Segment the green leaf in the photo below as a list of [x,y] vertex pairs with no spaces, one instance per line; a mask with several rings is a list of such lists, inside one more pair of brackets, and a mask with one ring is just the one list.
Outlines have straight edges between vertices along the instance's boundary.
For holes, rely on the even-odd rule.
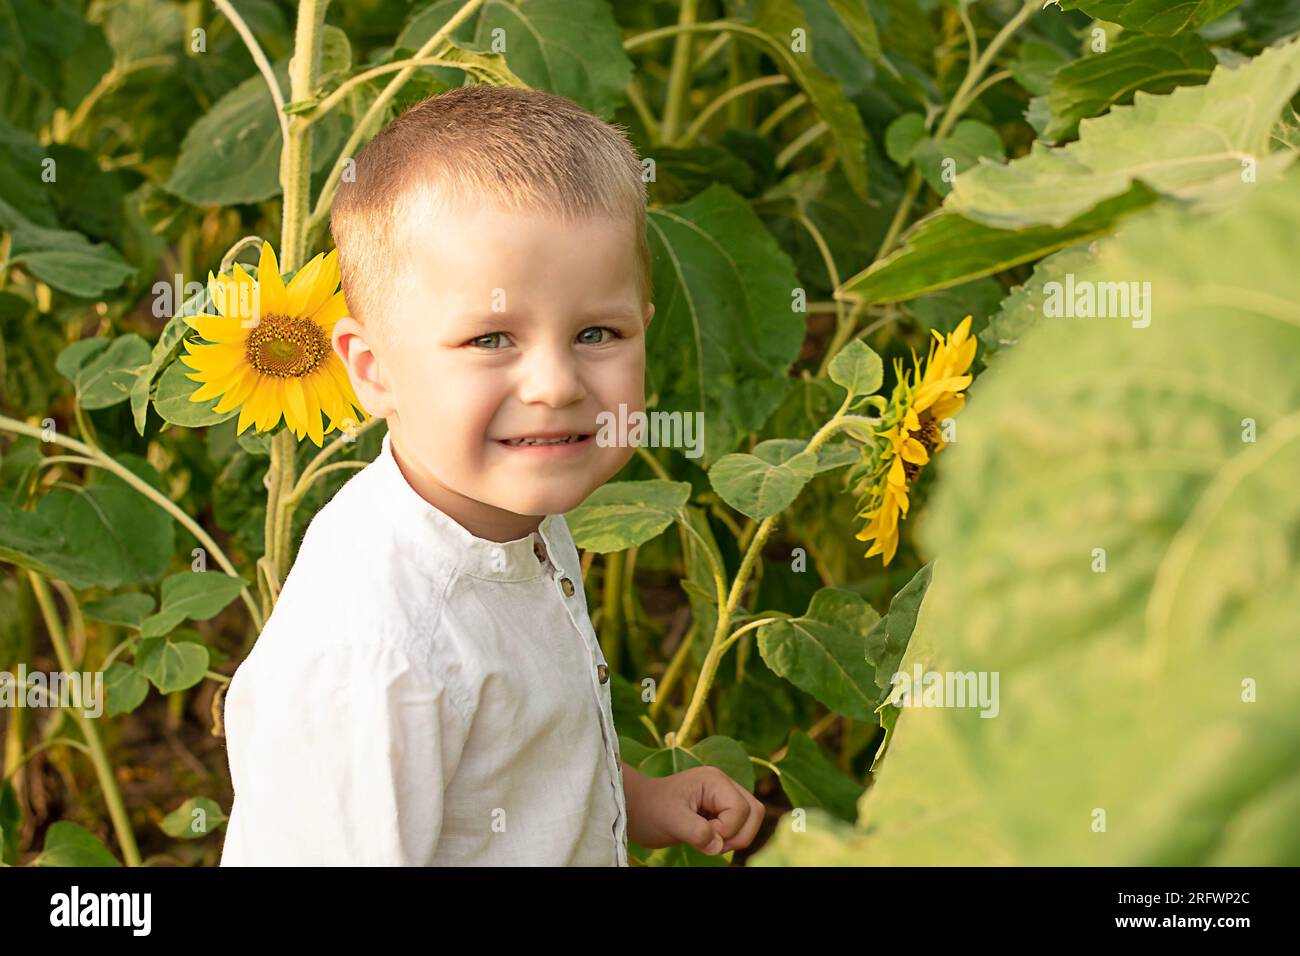
[[854,338],[835,355],[828,367],[828,374],[832,381],[841,386],[852,396],[856,397],[874,394],[883,384],[883,364],[880,356],[859,338]]
[[63,820],[52,823],[46,832],[43,852],[30,863],[34,866],[69,867],[117,867],[122,865],[99,839],[78,824]]
[[1029,279],[1022,285],[1017,287],[1006,297],[998,311],[990,317],[988,325],[979,335],[981,342],[981,352],[986,362],[1000,350],[1017,345],[1023,336],[1043,319],[1044,286],[1049,282],[1064,282],[1067,274],[1082,273],[1094,259],[1089,244],[1081,244],[1057,252],[1039,261]]
[[147,697],[149,685],[148,680],[135,667],[116,660],[105,672],[104,677],[107,702],[105,712],[110,718],[134,711]]
[[629,763],[633,763],[633,757],[640,753],[640,758],[634,764],[640,772],[656,777],[664,777],[699,766],[713,766],[723,770],[730,777],[752,793],[754,785],[753,767],[748,754],[740,743],[729,737],[714,735],[699,741],[687,747],[674,746],[657,750],[642,747],[628,752],[623,758]]
[[137,273],[111,245],[102,242],[91,243],[79,232],[38,226],[30,223],[14,222],[11,217],[0,217],[11,220],[3,224],[12,231],[9,265],[22,265],[36,278],[60,290],[82,298],[96,298],[120,286]]
[[86,603],[82,608],[83,613],[87,618],[114,625],[138,629],[142,621],[154,610],[155,602],[151,595],[137,592],[110,595],[103,599]]
[[81,367],[97,356],[103,353],[109,346],[111,340],[103,337],[92,337],[74,342],[62,349],[55,360],[55,367],[63,377],[74,383]]
[[1164,94],[1181,85],[1196,85],[1206,82],[1216,66],[1215,57],[1203,40],[1193,32],[1169,38],[1140,36],[1124,39],[1106,52],[1082,58],[1063,67],[1054,74],[1048,96],[1052,119],[1046,130],[1046,139],[1059,140],[1073,136],[1080,119],[1100,115],[1116,104],[1130,104],[1137,91]]
[[816,698],[831,710],[857,720],[870,721],[881,695],[876,685],[877,675],[866,654],[868,633],[880,617],[860,595],[840,588],[821,588],[814,596],[803,617],[775,621],[759,629],[758,647],[763,660],[771,670]]
[[215,801],[205,797],[193,797],[188,799],[175,810],[165,816],[160,825],[161,829],[174,838],[191,840],[202,838],[221,826],[228,818]]
[[[164,189],[194,205],[233,205],[257,203],[280,195],[279,173],[282,136],[279,119],[265,78],[259,71],[228,92],[192,125],[182,141],[178,158]],[[346,119],[341,109],[324,117],[316,127],[312,153],[312,172],[318,171],[333,160],[343,144]],[[273,72],[283,94],[288,92],[288,58],[282,58],[273,65]]]
[[775,764],[780,772],[780,782],[793,808],[808,811],[814,808],[823,810],[840,819],[851,822],[856,819],[856,805],[864,787],[843,774],[827,757],[811,738],[801,731],[796,730],[791,733],[786,754]]
[[1001,137],[993,128],[977,120],[965,119],[958,122],[953,130],[941,141],[927,137],[915,146],[915,161],[926,181],[934,191],[943,196],[950,191],[957,175],[974,166],[982,159],[1003,160],[1004,152]]
[[[1005,165],[982,164],[958,177],[943,209],[993,227],[1011,229],[1039,226],[1063,227],[1107,200],[1123,195],[1139,181],[1159,193],[1185,200],[1223,204],[1240,200],[1260,183],[1276,176],[1295,158],[1291,151],[1270,152],[1270,136],[1282,110],[1300,87],[1300,40],[1266,50],[1249,63],[1232,70],[1219,66],[1204,86],[1182,86],[1165,96],[1138,93],[1132,106],[1116,106],[1106,115],[1080,123],[1080,140],[1058,149],[1035,143],[1030,154]],[[1254,177],[1244,177],[1243,163],[1255,163]]]
[[[138,374],[130,392],[130,401],[134,425],[138,434],[144,435],[148,404],[152,393],[154,380],[175,351],[190,328],[185,317],[206,313],[211,314],[214,309],[209,287],[205,284],[203,289],[186,300],[177,313],[169,318],[152,350],[149,362]],[[251,275],[256,276],[256,267],[243,267]]]
[[612,482],[602,485],[577,507],[564,515],[577,549],[606,553],[620,551],[643,544],[657,537],[677,519],[690,494],[690,483],[649,480]]
[[[465,47],[484,53],[496,52],[504,43],[504,57],[511,73],[528,86],[566,96],[600,116],[609,118],[623,101],[622,93],[632,76],[632,64],[623,50],[620,31],[608,4],[598,0],[485,0],[480,10],[458,26],[451,36]],[[417,50],[463,6],[463,0],[440,0],[418,11],[397,39],[396,46]]]
[[761,425],[781,401],[790,369],[805,336],[802,315],[793,311],[793,293],[800,286],[791,263],[747,203],[728,188],[714,185],[685,204],[648,210],[648,234],[656,294],[656,315],[647,332],[647,405],[660,411],[703,412],[705,425],[704,456],[698,461],[706,468]]
[[84,409],[93,410],[110,407],[126,400],[140,368],[148,362],[150,351],[148,343],[138,335],[131,333],[114,338],[107,346],[79,367],[74,379],[80,404]]
[[862,864],[907,865],[1293,866],[1299,863],[1300,678],[1293,635],[1300,629],[1300,500],[1294,493],[1300,460],[1300,275],[1295,268],[1294,237],[1300,233],[1300,169],[1278,182],[1260,185],[1238,204],[1209,214],[1170,203],[1126,224],[1079,280],[1143,276],[1159,304],[1149,327],[1099,320],[1045,322],[1002,358],[967,411],[960,449],[938,463],[938,482],[921,535],[926,552],[942,554],[904,667],[1000,673],[1000,716],[985,720],[974,707],[903,708],[878,778],[859,808],[870,833],[852,855]]
[[187,570],[163,579],[161,606],[159,612],[144,620],[140,626],[142,636],[147,638],[167,634],[186,619],[207,620],[214,616],[234,600],[245,586],[243,579],[215,571],[196,572]]
[[1015,59],[1009,68],[1017,82],[1033,95],[1044,96],[1049,93],[1055,73],[1066,64],[1070,62],[1070,58],[1054,45],[1030,38],[1025,38],[1019,45]]
[[769,461],[757,455],[743,454],[729,454],[720,459],[708,472],[710,483],[714,489],[730,506],[756,520],[760,520],[783,510],[795,500],[802,489],[815,474],[817,460],[815,455],[799,453],[785,462]]
[[166,637],[151,637],[140,640],[135,656],[136,668],[163,693],[170,693],[192,687],[201,681],[209,667],[209,652],[197,632],[187,629],[178,629]]
[[221,400],[220,396],[201,402],[192,402],[189,397],[203,385],[186,376],[194,371],[177,359],[167,367],[159,380],[154,403],[155,410],[166,422],[187,427],[202,427],[220,423],[238,414],[239,406],[224,413],[217,413],[213,410]]
[[65,580],[77,587],[89,586],[94,583],[97,573],[94,563],[68,550],[61,531],[39,514],[22,510],[6,501],[0,501],[0,559],[37,572],[46,576]]
[[[868,172],[866,153],[868,134],[856,107],[845,93],[842,83],[823,72],[815,63],[810,49],[820,40],[811,33],[805,14],[796,0],[756,0],[753,24],[773,41],[764,49],[777,63],[785,74],[799,86],[829,129],[851,188],[862,199],[868,196]],[[808,50],[801,51],[794,49],[794,33],[800,29],[807,40]]]
[[[25,553],[44,565],[52,575],[78,588],[97,586],[111,589],[156,580],[166,570],[175,540],[172,519],[153,502],[112,474],[95,470],[84,486],[60,486],[47,493],[38,503],[35,513],[14,520],[15,536],[26,536]],[[151,466],[135,456],[121,455],[119,461],[156,487],[159,478]],[[7,520],[4,531],[11,530]]]
[[[904,588],[892,598],[886,615],[878,620],[864,638],[865,659],[872,665],[876,686],[886,693],[892,686],[892,677],[898,670],[916,625],[922,602],[931,580],[932,564],[927,564],[918,571]],[[884,698],[878,697],[877,702]]]
[[850,279],[836,292],[836,298],[861,299],[869,303],[904,301],[1007,270],[1013,266],[1031,262],[1066,247],[1111,233],[1116,220],[1155,202],[1156,195],[1139,182],[1126,193],[1106,201],[1063,228],[1044,226],[1015,230],[990,227],[940,210],[920,220],[904,235],[903,246]]
[[1127,0],[1058,0],[1061,10],[1080,10],[1097,19],[1119,24],[1128,29],[1145,33],[1168,36],[1195,29],[1223,15],[1241,4],[1241,0]]

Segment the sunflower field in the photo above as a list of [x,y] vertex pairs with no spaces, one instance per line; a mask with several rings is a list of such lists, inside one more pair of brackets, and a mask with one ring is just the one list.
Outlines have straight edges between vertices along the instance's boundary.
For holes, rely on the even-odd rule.
[[[637,866],[981,864],[1300,864],[1300,218],[1300,5],[1290,0],[222,0],[0,0],[0,865],[191,866],[216,864],[232,799],[221,721],[223,692],[271,613],[308,521],[379,450],[385,424],[364,411],[337,356],[319,346],[346,309],[328,227],[330,203],[355,154],[385,123],[427,96],[472,83],[558,92],[628,131],[645,169],[656,316],[646,341],[648,409],[704,415],[704,454],[646,447],[566,518],[580,553],[593,623],[610,667],[622,759],[654,777],[705,764],[720,768],[764,802],[768,817],[752,847],[720,856],[628,845]],[[255,297],[277,322],[248,323]],[[71,698],[54,675],[83,677]]]

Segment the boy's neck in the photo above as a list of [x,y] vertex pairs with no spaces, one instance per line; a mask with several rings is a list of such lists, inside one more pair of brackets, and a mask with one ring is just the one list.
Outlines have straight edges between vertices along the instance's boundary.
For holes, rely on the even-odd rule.
[[510,542],[527,536],[539,528],[542,517],[516,514],[465,496],[446,486],[401,449],[400,437],[390,429],[390,447],[399,470],[409,486],[427,502],[452,519],[476,537],[495,542]]

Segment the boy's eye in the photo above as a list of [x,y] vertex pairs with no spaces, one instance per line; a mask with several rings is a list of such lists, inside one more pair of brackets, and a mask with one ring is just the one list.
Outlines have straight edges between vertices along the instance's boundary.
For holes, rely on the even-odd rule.
[[490,340],[505,334],[497,331],[470,340],[469,344],[482,348],[486,348],[490,349],[493,347],[480,344],[485,340]]
[[[608,340],[603,338],[597,341],[585,340],[581,338],[591,332],[606,332],[615,339],[623,337],[618,331],[609,327],[591,327],[578,334],[582,344],[597,345],[602,344]],[[495,346],[487,343],[506,334],[502,332],[494,332],[471,339],[467,344],[487,350],[496,350]]]
[[[588,332],[597,332],[604,331],[609,333],[612,337],[617,338],[622,336],[615,330],[608,327],[592,327],[579,334],[579,339]],[[582,344],[592,344],[590,345],[602,344],[607,339],[602,339],[598,341],[587,341]]]

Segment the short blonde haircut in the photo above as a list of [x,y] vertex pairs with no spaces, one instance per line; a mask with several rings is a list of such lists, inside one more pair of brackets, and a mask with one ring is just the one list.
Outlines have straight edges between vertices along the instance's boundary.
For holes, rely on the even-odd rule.
[[395,300],[390,291],[403,278],[415,240],[414,229],[432,212],[488,206],[506,212],[556,215],[567,223],[600,216],[632,225],[643,306],[652,296],[651,264],[646,236],[646,192],[641,163],[622,126],[610,124],[564,97],[544,91],[481,85],[453,89],[415,104],[381,130],[356,156],[353,181],[341,182],[331,206],[331,234],[338,250],[343,289],[350,313],[364,326],[390,342],[400,338],[383,318]]

